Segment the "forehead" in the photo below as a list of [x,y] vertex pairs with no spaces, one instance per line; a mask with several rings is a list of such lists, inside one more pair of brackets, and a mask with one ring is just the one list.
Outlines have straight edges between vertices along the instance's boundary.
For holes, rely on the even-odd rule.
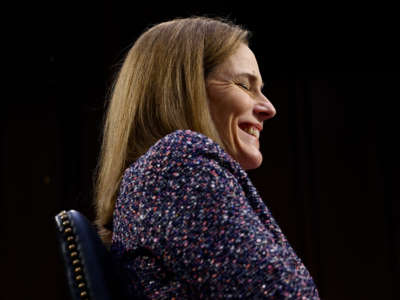
[[216,69],[217,72],[221,72],[226,73],[232,75],[239,73],[249,73],[256,77],[261,78],[260,72],[256,58],[254,54],[247,45],[241,44],[235,53],[232,55],[224,62],[218,67]]

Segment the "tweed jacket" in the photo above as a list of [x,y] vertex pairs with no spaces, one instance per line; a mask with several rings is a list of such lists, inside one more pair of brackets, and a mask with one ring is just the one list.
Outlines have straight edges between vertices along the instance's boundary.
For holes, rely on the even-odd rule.
[[307,269],[292,248],[246,173],[237,162],[216,143],[202,134],[188,130],[178,130],[162,138],[142,156],[125,170],[121,182],[113,217],[113,234],[111,252],[128,279],[131,297],[138,291],[151,299],[319,299],[318,291]]

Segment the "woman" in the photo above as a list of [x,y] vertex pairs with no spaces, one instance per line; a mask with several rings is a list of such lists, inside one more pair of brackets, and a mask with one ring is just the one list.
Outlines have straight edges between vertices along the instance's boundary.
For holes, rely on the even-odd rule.
[[111,247],[111,252],[129,278],[132,296],[139,289],[150,299],[236,298],[242,299],[318,299],[318,292],[308,271],[296,255],[244,171],[259,167],[262,160],[259,144],[259,135],[264,122],[275,115],[275,108],[261,92],[262,82],[256,59],[248,45],[249,32],[227,21],[200,17],[173,20],[156,25],[140,36],[127,55],[116,82],[107,112],[97,186],[97,224],[104,242]]

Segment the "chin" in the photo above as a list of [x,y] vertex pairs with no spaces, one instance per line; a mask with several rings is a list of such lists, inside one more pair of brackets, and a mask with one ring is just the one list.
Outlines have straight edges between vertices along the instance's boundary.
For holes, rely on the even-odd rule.
[[[259,142],[249,146],[249,142],[242,139],[237,135],[234,135],[235,138],[231,139],[224,139],[230,141],[229,143],[224,143],[227,147],[227,151],[231,156],[233,158],[237,161],[244,170],[250,170],[255,169],[261,166],[263,159],[262,155],[259,149]],[[255,142],[250,140],[250,142]]]
[[250,170],[255,169],[261,166],[262,162],[262,157],[260,153],[259,155],[255,156],[250,156],[252,157],[246,156],[248,157],[243,157],[240,159],[238,161],[241,166],[244,170]]

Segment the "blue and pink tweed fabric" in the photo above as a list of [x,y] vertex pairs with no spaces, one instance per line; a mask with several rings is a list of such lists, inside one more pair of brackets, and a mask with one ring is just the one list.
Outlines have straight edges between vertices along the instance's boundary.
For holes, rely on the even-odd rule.
[[124,172],[113,217],[113,234],[111,250],[113,256],[123,269],[129,281],[131,295],[137,289],[150,299],[319,299],[318,292],[311,276],[288,242],[244,170],[216,143],[204,135],[188,130],[178,130],[162,138]]

